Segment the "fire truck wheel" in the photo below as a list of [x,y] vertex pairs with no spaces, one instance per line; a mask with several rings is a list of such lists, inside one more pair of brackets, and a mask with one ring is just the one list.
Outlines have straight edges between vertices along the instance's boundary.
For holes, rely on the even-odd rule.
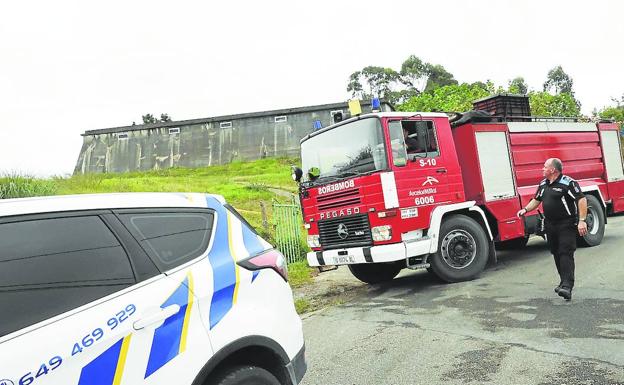
[[374,284],[389,281],[396,277],[405,265],[403,264],[391,262],[392,263],[378,263],[352,264],[348,265],[351,272],[356,278],[365,283]]
[[599,245],[603,239],[605,228],[605,214],[601,204],[595,196],[586,194],[588,208],[586,221],[588,232],[584,237],[578,236],[578,245],[580,246],[589,247]]
[[498,250],[509,250],[520,249],[524,248],[527,244],[529,239],[529,237],[520,237],[522,238],[517,238],[505,241],[495,243],[495,248]]
[[489,245],[485,231],[476,221],[469,217],[462,215],[452,215],[444,219],[440,229],[438,251],[433,255],[430,263],[433,270],[438,277],[447,282],[459,282],[474,279],[483,271],[488,261],[488,251]]

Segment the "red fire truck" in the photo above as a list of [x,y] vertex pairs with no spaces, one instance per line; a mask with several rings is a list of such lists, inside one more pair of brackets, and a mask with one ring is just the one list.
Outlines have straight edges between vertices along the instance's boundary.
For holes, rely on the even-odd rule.
[[[309,134],[301,140],[302,169],[294,168],[293,178],[298,181],[304,222],[308,232],[308,243],[312,250],[307,256],[309,266],[347,265],[355,277],[367,283],[375,283],[393,279],[402,268],[427,269],[449,283],[476,278],[488,264],[496,261],[495,248],[519,248],[524,246],[531,234],[544,234],[539,209],[522,218],[515,214],[531,200],[542,177],[543,162],[555,156],[563,161],[564,172],[578,181],[588,200],[588,234],[579,240],[580,245],[593,246],[600,244],[605,230],[606,214],[624,211],[624,173],[618,127],[612,122],[580,122],[570,119],[529,118],[528,98],[519,96],[501,95],[476,102],[475,106],[499,114],[495,118],[480,112],[450,118],[444,113],[384,112],[358,115]],[[514,100],[524,106],[519,112],[511,108]]]

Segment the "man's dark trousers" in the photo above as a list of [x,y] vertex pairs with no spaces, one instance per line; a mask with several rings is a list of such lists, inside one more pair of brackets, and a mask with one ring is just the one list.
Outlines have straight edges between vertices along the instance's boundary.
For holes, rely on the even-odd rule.
[[557,221],[545,221],[547,238],[551,253],[553,254],[555,262],[561,281],[561,286],[572,289],[574,285],[574,273],[575,269],[574,254],[576,249],[577,233],[577,227],[575,218],[570,218]]

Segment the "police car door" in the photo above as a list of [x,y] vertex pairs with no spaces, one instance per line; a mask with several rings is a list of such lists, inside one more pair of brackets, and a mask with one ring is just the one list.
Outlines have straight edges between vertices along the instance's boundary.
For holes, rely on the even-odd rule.
[[[2,313],[11,312],[10,322],[4,323],[0,343],[0,382],[7,385],[56,384],[169,384],[176,378],[179,384],[191,383],[192,368],[202,366],[212,352],[198,313],[193,312],[193,268],[184,268],[168,276],[161,274],[153,263],[112,214],[77,213],[70,215],[46,216],[25,221],[0,223],[0,258],[3,262],[2,277],[4,293],[0,294]],[[185,354],[192,350],[203,352],[197,355]],[[178,368],[174,375],[173,365]],[[181,364],[186,370],[179,370]]]

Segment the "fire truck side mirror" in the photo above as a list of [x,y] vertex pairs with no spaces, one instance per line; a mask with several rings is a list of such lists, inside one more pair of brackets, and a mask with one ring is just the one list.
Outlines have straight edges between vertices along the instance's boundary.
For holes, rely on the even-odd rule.
[[303,171],[298,167],[294,166],[291,167],[292,171],[292,177],[295,182],[300,182],[301,179],[303,175]]

